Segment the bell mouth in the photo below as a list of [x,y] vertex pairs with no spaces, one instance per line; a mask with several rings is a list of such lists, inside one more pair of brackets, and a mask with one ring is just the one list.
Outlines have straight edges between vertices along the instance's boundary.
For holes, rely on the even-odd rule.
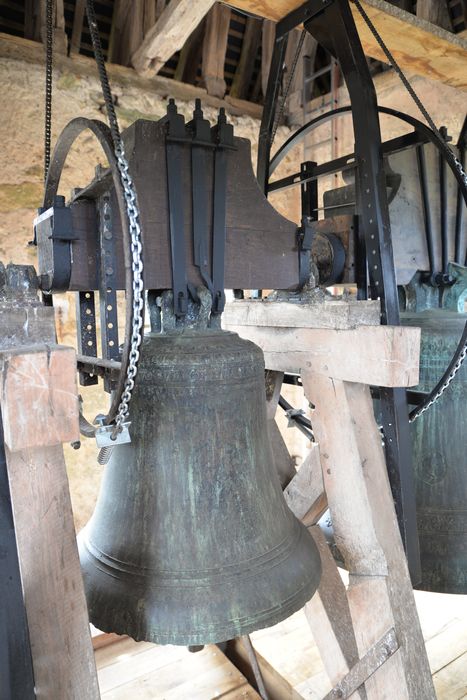
[[190,645],[218,643],[276,624],[303,607],[316,591],[321,575],[321,562],[315,543],[304,526],[294,519],[293,535],[272,553],[256,561],[244,562],[221,571],[189,572],[177,578],[177,573],[131,570],[127,566],[102,556],[86,537],[86,528],[80,533],[78,540],[90,620],[100,630],[129,636],[138,641],[147,641],[159,644]]

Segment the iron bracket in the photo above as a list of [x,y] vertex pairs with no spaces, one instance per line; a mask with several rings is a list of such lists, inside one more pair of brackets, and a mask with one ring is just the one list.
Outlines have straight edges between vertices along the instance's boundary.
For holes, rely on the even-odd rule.
[[310,270],[311,252],[313,240],[315,233],[315,228],[312,219],[308,216],[304,216],[302,219],[302,225],[297,230],[297,234],[299,257],[299,288],[301,289],[309,282],[310,276]]
[[186,269],[185,240],[183,209],[182,180],[182,151],[184,143],[191,143],[191,136],[187,133],[183,115],[177,113],[177,108],[174,100],[170,98],[167,111],[166,161],[170,228],[172,273],[172,281],[174,300],[174,312],[177,318],[186,316],[188,306],[188,289]]
[[352,668],[346,675],[322,700],[344,700],[352,695],[399,649],[399,645],[394,628],[392,628],[375,644],[368,651]]
[[224,289],[225,269],[226,214],[227,172],[227,151],[234,149],[233,132],[233,126],[227,123],[224,107],[219,110],[218,122],[211,130],[216,147],[214,159],[213,194],[213,247],[212,274],[213,286],[212,293],[213,299],[212,314],[217,315],[221,314],[225,306],[225,293]]

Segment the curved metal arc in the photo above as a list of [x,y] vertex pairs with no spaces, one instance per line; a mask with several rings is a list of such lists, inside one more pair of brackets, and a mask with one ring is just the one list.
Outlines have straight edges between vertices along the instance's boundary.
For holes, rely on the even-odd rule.
[[[456,166],[454,154],[449,150],[451,157],[447,155],[448,146],[444,147],[435,133],[429,127],[419,120],[409,115],[387,107],[378,106],[378,112],[392,116],[413,126],[415,130],[420,132],[443,154],[451,169],[458,183],[460,191],[467,206],[467,187],[461,174]],[[270,162],[269,175],[271,175],[286,155],[297,143],[318,126],[337,116],[350,113],[352,107],[346,106],[321,115],[310,121],[295,132],[281,147]],[[410,414],[410,421],[413,422],[423,411],[427,409],[436,396],[439,390],[446,382],[454,366],[465,353],[465,347],[467,340],[467,323],[463,335],[460,340],[449,365],[436,385],[430,392],[421,405]]]
[[122,351],[121,368],[116,389],[113,395],[110,408],[105,418],[105,424],[111,424],[116,415],[125,383],[125,379],[129,362],[131,329],[133,317],[131,247],[126,208],[122,186],[115,156],[111,132],[108,126],[103,122],[82,117],[77,117],[69,122],[58,137],[51,160],[45,185],[44,199],[43,206],[47,208],[51,207],[57,193],[62,173],[69,151],[80,134],[88,129],[92,132],[99,142],[108,160],[116,193],[122,228],[124,243],[124,257],[126,293],[125,339]]
[[[387,107],[382,106],[378,106],[378,112],[387,115],[392,116],[413,126],[415,130],[420,131],[445,157],[458,183],[464,199],[467,205],[467,188],[460,173],[456,167],[454,162],[455,156],[451,151],[452,159],[448,157],[445,149],[434,132],[429,127],[419,120],[409,115]],[[327,122],[336,117],[351,113],[351,106],[346,106],[325,113],[308,122],[295,132],[281,147],[270,161],[269,176],[271,176],[285,157],[295,145],[318,126]]]

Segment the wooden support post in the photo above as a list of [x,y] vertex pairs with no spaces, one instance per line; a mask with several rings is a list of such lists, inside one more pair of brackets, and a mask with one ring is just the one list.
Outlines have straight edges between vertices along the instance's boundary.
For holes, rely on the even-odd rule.
[[[333,685],[337,684],[354,665],[358,661],[359,656],[346,589],[321,529],[316,525],[310,529],[321,556],[322,578],[318,590],[311,600],[305,605],[305,614],[328,675]],[[367,697],[365,690],[361,689],[349,697],[354,699]]]
[[379,700],[387,695],[388,689],[398,689],[398,698],[410,700],[427,700],[435,697],[427,658],[391,495],[379,433],[374,418],[369,388],[361,383],[352,383],[331,378],[317,372],[305,371],[302,376],[306,397],[314,403],[313,424],[320,446],[325,487],[332,517],[336,543],[344,557],[350,576],[348,599],[360,657],[391,628],[395,627],[400,648],[365,684],[369,699]]
[[0,292],[0,398],[7,468],[24,597],[28,622],[35,686],[38,697],[97,700],[99,695],[84,592],[79,562],[62,443],[79,439],[75,353],[73,349],[55,345],[54,308],[42,306],[36,297],[37,282],[33,268],[10,265],[7,269],[7,284]]
[[220,4],[215,4],[207,18],[206,29],[203,47],[202,62],[202,86],[206,88],[208,94],[221,98],[225,95],[226,85],[224,78],[224,66],[231,12],[229,8]]

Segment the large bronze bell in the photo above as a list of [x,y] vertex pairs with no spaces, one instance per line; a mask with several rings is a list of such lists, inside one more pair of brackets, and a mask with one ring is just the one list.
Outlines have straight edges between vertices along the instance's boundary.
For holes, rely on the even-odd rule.
[[219,642],[277,623],[303,606],[311,598],[319,582],[321,569],[318,551],[306,528],[294,517],[284,500],[268,440],[266,421],[263,354],[258,347],[232,333],[214,329],[186,330],[151,334],[145,337],[131,409],[132,443],[116,447],[106,468],[95,512],[79,538],[81,560],[91,622],[100,629],[163,644],[193,645]]

